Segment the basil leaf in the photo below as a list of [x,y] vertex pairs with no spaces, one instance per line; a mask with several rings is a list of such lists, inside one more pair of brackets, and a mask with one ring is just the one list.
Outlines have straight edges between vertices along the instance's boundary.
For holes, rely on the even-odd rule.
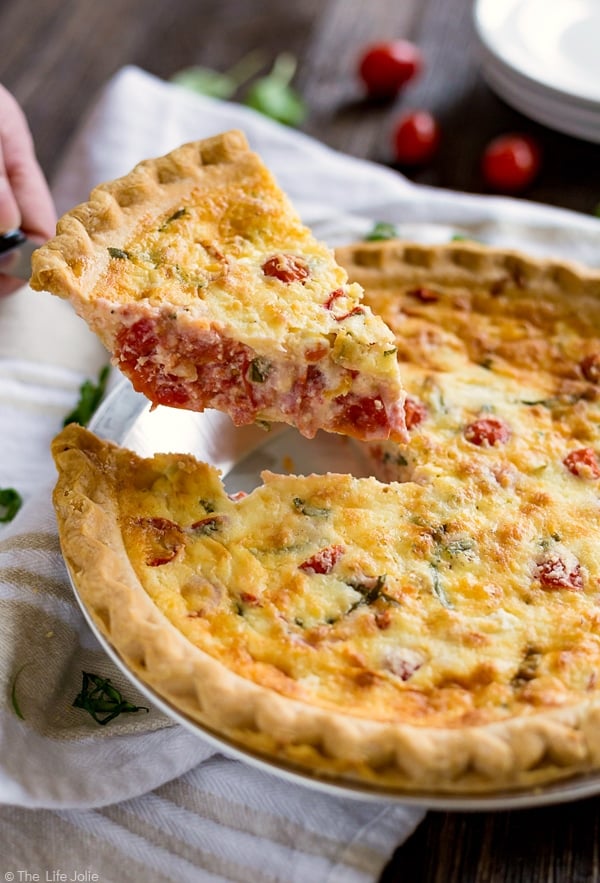
[[13,679],[11,690],[11,702],[13,710],[17,717],[22,720],[26,720],[21,710],[17,695],[17,682],[22,672],[29,663],[25,663],[17,671]]
[[111,257],[115,259],[130,259],[130,254],[126,251],[122,249],[114,247],[108,247],[108,251]]
[[305,516],[314,517],[327,517],[331,514],[331,510],[329,508],[313,506],[302,499],[297,497],[293,499],[293,504],[296,510]]
[[181,86],[197,93],[220,99],[231,99],[241,85],[249,81],[260,69],[264,63],[262,52],[254,51],[246,55],[229,70],[223,73],[203,66],[190,66],[174,74],[170,81],[175,84]]
[[376,222],[370,232],[365,235],[364,240],[367,241],[383,241],[398,238],[398,232],[396,228],[393,224],[386,222]]
[[448,609],[453,609],[454,606],[448,597],[442,584],[438,570],[437,562],[432,561],[430,563],[432,570],[432,586],[433,592],[443,606]]
[[271,369],[271,365],[268,360],[257,356],[250,364],[249,379],[255,383],[262,383],[266,381]]
[[71,423],[77,423],[83,426],[86,426],[100,403],[105,391],[109,373],[109,366],[105,365],[99,372],[97,385],[88,380],[84,381],[80,388],[80,399],[75,409],[66,416],[63,422],[63,427]]
[[139,711],[149,712],[149,707],[136,706],[122,697],[121,693],[116,689],[110,680],[88,672],[82,672],[82,689],[73,702],[73,707],[85,709],[99,725],[105,725],[122,713],[131,713]]
[[296,59],[288,53],[282,53],[277,57],[269,74],[256,80],[249,89],[244,99],[246,105],[283,124],[290,126],[298,126],[306,117],[306,106],[303,100],[290,84],[296,69]]
[[23,501],[21,495],[13,488],[4,488],[0,490],[0,523],[7,523],[12,521],[21,507]]

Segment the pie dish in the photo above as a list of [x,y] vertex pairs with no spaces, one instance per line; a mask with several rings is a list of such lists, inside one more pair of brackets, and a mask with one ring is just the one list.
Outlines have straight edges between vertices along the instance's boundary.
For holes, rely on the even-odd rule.
[[392,242],[340,248],[336,257],[365,289],[368,302],[395,331],[408,396],[416,399],[409,443],[366,446],[383,480],[339,474],[263,475],[263,484],[241,499],[230,498],[214,468],[181,453],[144,458],[72,426],[53,444],[59,475],[55,501],[65,559],[90,616],[133,673],[193,721],[268,760],[290,764],[322,778],[375,787],[379,793],[486,794],[535,788],[598,769],[600,762],[600,698],[597,677],[600,654],[598,530],[600,523],[594,453],[598,447],[598,273],[465,242],[438,247]]
[[362,302],[361,286],[350,284],[331,251],[307,229],[258,156],[251,151],[242,132],[233,131],[185,145],[160,158],[142,162],[126,176],[95,188],[88,201],[67,213],[58,223],[57,236],[33,254],[31,287],[68,299],[112,354],[113,362],[152,403],[200,411],[214,407],[229,414],[235,425],[279,421],[292,424],[308,438],[321,429],[367,439],[405,438],[403,398],[392,332]]

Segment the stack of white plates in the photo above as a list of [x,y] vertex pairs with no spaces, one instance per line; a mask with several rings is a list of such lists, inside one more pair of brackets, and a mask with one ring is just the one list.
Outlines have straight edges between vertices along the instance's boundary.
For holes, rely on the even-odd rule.
[[474,7],[474,22],[479,41],[483,74],[490,86],[509,104],[530,118],[556,130],[600,144],[600,0],[476,0]]

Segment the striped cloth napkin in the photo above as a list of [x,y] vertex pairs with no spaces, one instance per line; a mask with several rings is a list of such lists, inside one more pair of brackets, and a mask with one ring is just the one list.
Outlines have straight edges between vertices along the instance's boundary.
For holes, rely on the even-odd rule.
[[[3,429],[0,487],[17,487],[26,501],[14,521],[0,529],[0,819],[0,878],[56,880],[65,878],[120,883],[190,881],[365,883],[377,880],[396,846],[405,840],[422,818],[423,810],[396,803],[358,800],[310,789],[225,755],[155,710],[122,715],[103,728],[72,704],[85,670],[108,678],[135,706],[147,703],[106,656],[88,629],[70,590],[60,552],[50,499],[54,476],[48,444],[75,403],[81,383],[96,374],[107,358],[97,342],[64,302],[26,289],[0,303],[0,418]],[[60,213],[86,198],[92,185],[127,172],[138,160],[166,152],[181,143],[232,128],[242,128],[314,231],[333,245],[361,237],[375,220],[395,222],[402,236],[442,242],[458,231],[487,241],[594,262],[600,254],[600,225],[597,220],[512,200],[479,198],[416,187],[390,170],[341,155],[300,134],[279,126],[245,108],[196,96],[134,68],[125,68],[103,89],[66,154],[53,188]]]

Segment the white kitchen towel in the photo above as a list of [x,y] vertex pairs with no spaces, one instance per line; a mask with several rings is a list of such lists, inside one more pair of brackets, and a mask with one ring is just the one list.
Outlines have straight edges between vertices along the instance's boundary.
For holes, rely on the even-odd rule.
[[[54,475],[47,444],[76,400],[81,382],[96,375],[106,357],[93,338],[61,301],[25,289],[0,305],[0,413],[3,429],[0,487],[18,487],[26,500],[15,520],[0,531],[0,678],[3,685],[0,718],[0,873],[45,873],[49,869],[96,874],[101,881],[293,881],[375,881],[396,846],[408,836],[423,816],[415,807],[335,796],[287,781],[222,754],[156,710],[123,715],[104,728],[72,705],[84,669],[109,677],[136,706],[147,704],[107,658],[86,626],[70,590],[58,544],[50,500]],[[242,107],[197,96],[133,68],[125,68],[104,88],[66,153],[53,187],[60,213],[86,198],[92,186],[126,172],[140,159],[159,155],[181,143],[232,128],[243,128],[307,222],[333,245],[362,236],[375,220],[393,221],[405,236],[437,242],[460,232],[491,242],[598,263],[600,259],[600,224],[596,219],[515,200],[477,197],[416,187],[391,170],[342,155]]]

